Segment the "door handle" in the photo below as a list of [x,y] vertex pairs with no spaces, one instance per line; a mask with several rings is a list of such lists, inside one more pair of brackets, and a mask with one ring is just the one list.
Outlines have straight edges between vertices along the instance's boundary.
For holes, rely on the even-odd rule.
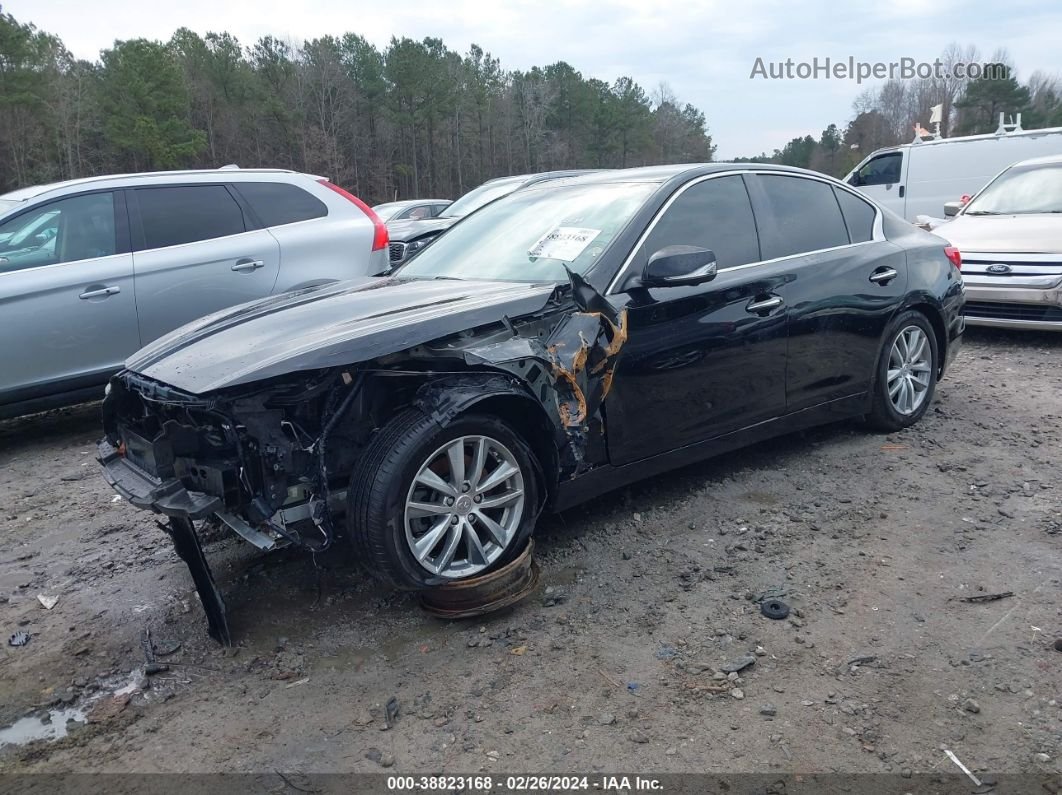
[[885,267],[874,271],[869,277],[869,280],[882,285],[886,284],[897,276],[898,272],[894,269],[890,267]]
[[121,291],[120,286],[107,286],[102,288],[92,290],[88,290],[79,295],[79,299],[85,300],[100,297],[106,297],[120,293]]
[[237,272],[251,272],[265,266],[263,260],[240,259],[231,268],[232,271]]
[[771,296],[762,300],[750,302],[746,307],[746,312],[753,313],[767,312],[780,306],[784,303],[782,298],[778,296]]

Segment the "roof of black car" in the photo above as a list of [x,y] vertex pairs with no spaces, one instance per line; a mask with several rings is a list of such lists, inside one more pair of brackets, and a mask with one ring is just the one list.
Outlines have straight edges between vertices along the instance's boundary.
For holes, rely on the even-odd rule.
[[803,169],[773,164],[716,162],[718,163],[702,163],[663,165],[596,171],[549,182],[548,187],[572,184],[650,182],[663,183],[678,177],[691,177],[706,174],[736,170],[766,170],[801,174],[814,173],[818,176],[823,175]]

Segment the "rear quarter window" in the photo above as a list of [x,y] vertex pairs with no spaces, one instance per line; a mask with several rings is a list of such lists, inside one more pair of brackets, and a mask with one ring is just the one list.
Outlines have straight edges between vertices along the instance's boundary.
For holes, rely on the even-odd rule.
[[831,184],[797,176],[761,175],[760,182],[764,191],[773,231],[763,242],[763,258],[770,259],[794,255],[849,244],[849,236]]
[[845,190],[835,188],[834,190],[852,243],[858,243],[870,241],[873,237],[873,227],[876,216],[876,211],[874,207],[865,201]]
[[249,205],[262,224],[267,227],[277,226],[325,217],[328,213],[327,206],[317,198],[301,188],[287,183],[247,182],[233,185]]

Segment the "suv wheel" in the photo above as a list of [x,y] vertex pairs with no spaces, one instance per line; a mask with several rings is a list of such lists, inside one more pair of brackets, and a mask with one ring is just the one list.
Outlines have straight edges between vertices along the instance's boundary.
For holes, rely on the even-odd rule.
[[539,485],[531,451],[517,433],[499,418],[483,415],[465,415],[444,428],[418,410],[408,410],[397,416],[376,434],[353,477],[348,494],[348,529],[358,557],[376,575],[401,589],[418,589],[477,576],[506,563],[518,554],[532,531],[539,505]]
[[885,431],[894,431],[913,425],[926,413],[934,394],[939,361],[936,336],[927,318],[917,311],[907,311],[900,315],[891,325],[880,355],[875,381],[872,409],[868,418],[872,426]]

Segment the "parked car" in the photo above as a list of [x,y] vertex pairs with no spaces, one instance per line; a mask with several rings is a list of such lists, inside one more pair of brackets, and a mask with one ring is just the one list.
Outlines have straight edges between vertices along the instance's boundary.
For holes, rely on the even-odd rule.
[[339,537],[375,575],[400,588],[418,589],[474,577],[504,564],[521,551],[542,509],[560,510],[648,476],[780,434],[852,416],[865,416],[878,428],[894,431],[919,421],[961,340],[963,291],[958,256],[944,241],[894,217],[836,179],[781,166],[711,164],[641,168],[551,181],[517,191],[480,209],[388,278],[305,290],[233,308],[191,324],[145,348],[110,382],[98,455],[108,482],[134,505],[170,516],[170,532],[201,587],[216,637],[225,638],[224,613],[192,524],[213,514],[263,550],[289,543],[320,550]]
[[408,220],[423,220],[436,217],[452,203],[450,200],[442,200],[422,199],[397,201],[374,205],[371,209],[385,222]]
[[998,133],[931,140],[922,140],[875,151],[857,165],[843,180],[886,207],[914,223],[919,215],[936,216],[946,203],[955,202],[953,210],[957,208],[962,197],[975,194],[996,174],[1011,163],[1036,156],[1062,155],[1062,127],[1049,129],[1007,131],[1002,126]]
[[1062,331],[1062,155],[1023,161],[1007,168],[971,199],[953,220],[936,228],[935,233],[947,239],[962,252],[964,280],[967,288],[966,321],[969,325]]
[[165,333],[196,318],[239,303],[301,287],[380,273],[388,269],[386,227],[362,201],[321,178],[289,171],[224,169],[208,171],[167,172],[91,178],[27,188],[0,196],[0,302],[6,334],[0,356],[0,418],[98,397],[108,378],[119,370],[126,356]]
[[411,220],[403,221],[395,220],[388,223],[390,242],[390,261],[393,266],[397,266],[430,244],[440,234],[462,218],[490,202],[519,189],[542,182],[593,172],[587,170],[566,170],[504,177],[490,180],[465,194],[432,219]]

